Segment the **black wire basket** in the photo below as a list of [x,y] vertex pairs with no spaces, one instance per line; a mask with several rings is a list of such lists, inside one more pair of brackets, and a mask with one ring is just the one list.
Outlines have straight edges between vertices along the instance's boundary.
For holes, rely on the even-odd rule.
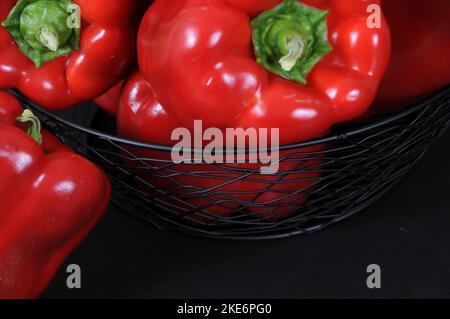
[[16,91],[11,90],[19,99],[39,117],[46,128],[79,153],[102,166],[110,177],[113,188],[113,203],[128,213],[150,222],[161,229],[179,231],[202,236],[226,239],[264,239],[279,238],[315,232],[357,213],[376,201],[393,187],[421,158],[436,139],[440,137],[449,125],[450,117],[450,87],[422,103],[399,113],[380,115],[361,122],[334,128],[330,136],[281,148],[280,169],[277,173],[269,176],[261,174],[259,168],[251,165],[206,164],[174,164],[170,159],[171,147],[128,140],[115,136],[115,120],[93,103],[85,103],[67,112],[53,113],[38,106]]

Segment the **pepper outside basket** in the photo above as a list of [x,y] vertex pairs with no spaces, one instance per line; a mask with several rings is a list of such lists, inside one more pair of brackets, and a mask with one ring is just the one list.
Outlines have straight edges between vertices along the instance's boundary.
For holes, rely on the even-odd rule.
[[[171,147],[133,141],[115,136],[115,121],[93,103],[86,103],[63,113],[52,113],[41,108],[15,90],[10,91],[15,95],[40,118],[45,128],[52,132],[79,153],[102,166],[110,176],[113,188],[113,202],[126,212],[150,222],[161,229],[174,230],[202,236],[226,239],[266,239],[279,238],[315,232],[357,213],[376,201],[401,179],[422,157],[433,142],[443,134],[450,122],[450,86],[428,100],[399,113],[380,115],[358,123],[334,128],[330,136],[283,147],[281,151],[290,151],[279,162],[290,162],[288,171],[280,171],[277,178],[270,181],[258,179],[259,170],[234,167],[216,164],[213,170],[205,170],[202,164],[193,164],[189,170],[181,169],[170,161],[161,160],[171,151]],[[264,189],[258,188],[258,197],[267,193],[278,193],[275,199],[264,201],[241,200],[237,191],[232,194],[224,192],[220,186],[245,181],[266,185]],[[218,179],[218,172],[221,179],[220,185],[206,188],[181,182],[196,179]],[[301,183],[298,176],[305,176],[304,187],[293,191],[279,186],[287,181]],[[295,209],[293,213],[282,218],[273,218],[273,214]],[[167,180],[163,187],[158,183],[152,184],[153,177]],[[227,215],[212,213],[219,206]],[[316,160],[320,158],[320,165],[304,165]],[[150,157],[142,157],[142,153],[155,154]],[[263,213],[250,213],[252,209],[257,209]]]

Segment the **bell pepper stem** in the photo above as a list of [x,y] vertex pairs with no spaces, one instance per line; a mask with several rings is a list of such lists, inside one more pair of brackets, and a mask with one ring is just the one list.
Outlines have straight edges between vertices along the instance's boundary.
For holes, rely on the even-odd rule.
[[60,43],[58,35],[52,28],[46,27],[42,27],[38,32],[37,38],[42,45],[50,50],[50,51],[55,52],[59,49]]
[[295,36],[292,38],[287,40],[286,42],[286,46],[287,46],[289,50],[288,54],[287,54],[280,59],[279,62],[284,71],[290,72],[295,66],[298,60],[302,57],[305,50],[305,44],[301,36]]
[[304,4],[300,1],[294,0],[285,0],[284,2],[270,10],[264,12],[252,21],[253,38],[256,60],[269,71],[286,79],[291,80],[306,85],[308,76],[316,64],[320,62],[324,57],[332,51],[332,47],[328,41],[327,12]]
[[43,141],[41,133],[41,124],[39,119],[35,116],[31,110],[26,109],[17,119],[18,122],[28,125],[27,134],[33,139],[40,145],[42,145]]
[[79,20],[81,16],[78,9],[76,17],[71,15],[69,11],[76,5],[70,0],[17,0],[16,4],[9,13],[6,19],[2,22],[2,26],[6,28],[21,50],[27,57],[35,63],[36,67],[40,67],[45,63],[63,55],[67,55],[79,49],[80,35],[80,25],[68,22],[71,18]]
[[295,1],[297,0],[286,0],[284,1],[286,6],[289,7],[293,6]]

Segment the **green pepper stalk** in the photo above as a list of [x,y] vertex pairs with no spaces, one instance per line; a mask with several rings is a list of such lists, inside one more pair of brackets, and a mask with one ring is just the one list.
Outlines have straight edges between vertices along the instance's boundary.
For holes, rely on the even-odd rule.
[[328,31],[326,19],[328,12],[305,5],[295,0],[285,0],[283,3],[272,9],[263,13],[252,21],[253,35],[253,40],[257,61],[269,71],[274,73],[286,79],[295,81],[303,85],[307,84],[307,77],[317,63],[333,50],[328,41]]
[[70,24],[71,14],[70,9],[75,5],[69,0],[19,0],[6,19],[2,24],[9,32],[20,48],[23,53],[35,63],[36,67],[41,67],[44,63],[52,60],[60,56],[69,54],[79,49],[80,30],[80,26],[75,24]]
[[40,145],[42,145],[43,141],[41,133],[41,124],[39,120],[33,113],[31,110],[26,109],[17,119],[17,121],[21,123],[28,124],[27,134],[33,139]]

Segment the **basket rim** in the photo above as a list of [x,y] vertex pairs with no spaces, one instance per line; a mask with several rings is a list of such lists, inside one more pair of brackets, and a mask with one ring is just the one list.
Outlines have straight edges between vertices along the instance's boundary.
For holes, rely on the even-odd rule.
[[[306,148],[331,143],[360,135],[388,125],[412,114],[429,105],[447,95],[450,95],[450,86],[446,86],[428,99],[404,110],[396,113],[386,113],[381,115],[381,118],[373,123],[367,124],[362,123],[362,126],[350,129],[346,132],[331,134],[325,136],[287,145],[281,146],[276,151],[285,151],[302,148]],[[65,119],[49,110],[45,109],[25,96],[18,89],[6,89],[6,91],[14,95],[24,105],[28,108],[35,110],[49,118],[73,129],[98,138],[121,144],[155,151],[172,152],[173,148],[172,146],[139,141],[111,134],[77,124]],[[192,150],[193,153],[201,153],[203,150]],[[251,153],[251,150],[244,150],[241,152]],[[236,150],[231,150],[230,152],[236,153]]]

